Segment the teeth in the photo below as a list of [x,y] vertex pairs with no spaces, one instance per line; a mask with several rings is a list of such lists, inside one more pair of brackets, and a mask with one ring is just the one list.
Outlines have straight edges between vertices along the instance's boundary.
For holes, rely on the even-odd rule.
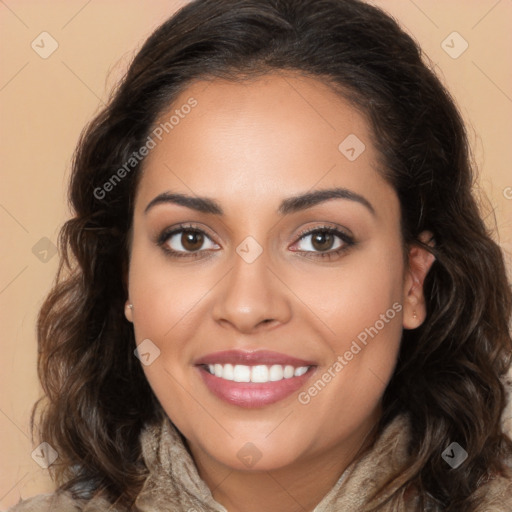
[[234,370],[234,379],[232,379],[236,382],[250,382],[251,380],[251,370],[248,366],[240,365],[235,365]]
[[234,369],[233,365],[229,364],[227,364],[223,366],[223,372],[221,377],[227,380],[234,380]]
[[306,373],[308,369],[308,367],[300,367],[296,369],[295,368],[294,376],[300,376]]
[[[290,378],[294,376],[295,368],[292,366],[288,365],[284,367],[284,373],[283,371],[284,377],[285,378]],[[306,369],[307,372],[307,367],[305,367]]]
[[261,365],[249,366],[245,365],[219,364],[209,364],[208,369],[209,373],[223,379],[238,382],[247,382],[260,383],[273,382],[300,376],[304,375],[308,370],[310,366],[298,367],[296,368],[290,365],[285,366],[276,364],[271,366]]
[[283,379],[284,377],[284,370],[282,366],[280,365],[273,365],[270,367],[269,376],[269,380],[272,381],[278,381]]
[[257,366],[253,366],[251,372],[251,382],[255,382],[262,383],[268,382],[269,372],[267,366],[263,365],[259,365]]

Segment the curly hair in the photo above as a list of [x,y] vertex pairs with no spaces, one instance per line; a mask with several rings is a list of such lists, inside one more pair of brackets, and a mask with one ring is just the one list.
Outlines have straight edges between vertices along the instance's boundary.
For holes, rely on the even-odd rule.
[[[159,422],[165,414],[133,353],[135,343],[132,325],[124,318],[133,202],[144,162],[142,158],[107,194],[97,192],[144,144],[157,119],[192,82],[217,78],[240,81],[276,70],[292,70],[326,83],[364,115],[372,130],[373,143],[378,150],[381,171],[400,198],[403,245],[420,244],[436,256],[425,282],[427,317],[421,328],[404,331],[396,369],[384,394],[380,429],[401,412],[408,412],[412,421],[411,464],[376,493],[371,510],[378,510],[379,496],[388,485],[399,485],[392,501],[412,487],[419,495],[423,506],[435,502],[442,510],[471,512],[479,507],[474,492],[481,482],[497,474],[511,476],[505,460],[512,455],[512,443],[499,422],[507,400],[502,379],[510,365],[512,344],[509,329],[512,299],[502,254],[485,225],[473,192],[474,173],[464,124],[453,100],[425,61],[419,47],[386,12],[357,0],[195,0],[181,8],[148,38],[104,108],[82,133],[74,157],[69,193],[74,216],[64,224],[59,236],[61,260],[55,285],[43,305],[38,318],[38,372],[46,397],[33,407],[32,426],[42,438],[57,449],[61,459],[50,468],[60,490],[69,490],[78,498],[97,491],[129,508],[147,475],[138,438],[143,425]],[[469,453],[465,464],[451,472],[440,454],[455,439]],[[434,233],[435,246],[419,243],[418,236],[424,229]]]

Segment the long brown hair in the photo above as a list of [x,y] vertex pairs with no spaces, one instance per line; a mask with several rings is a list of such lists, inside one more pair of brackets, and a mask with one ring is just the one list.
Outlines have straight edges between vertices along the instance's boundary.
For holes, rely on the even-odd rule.
[[[41,308],[38,324],[39,374],[46,396],[40,418],[40,437],[56,448],[61,458],[51,467],[61,488],[85,497],[96,491],[129,508],[147,475],[138,439],[143,425],[159,421],[164,413],[133,354],[135,344],[132,326],[124,319],[128,241],[135,193],[143,162],[133,166],[105,192],[105,185],[145,143],[157,118],[192,81],[220,77],[236,81],[274,70],[294,70],[329,84],[367,117],[381,160],[382,171],[397,192],[400,202],[404,246],[417,242],[418,233],[429,229],[435,236],[434,263],[426,279],[427,318],[419,329],[404,331],[396,369],[384,395],[381,428],[402,411],[409,414],[412,422],[411,462],[405,472],[392,476],[402,483],[395,499],[407,488],[414,487],[425,504],[431,502],[448,511],[473,511],[479,506],[473,494],[479,483],[493,474],[509,474],[504,459],[512,453],[512,442],[503,432],[499,421],[507,399],[501,380],[509,366],[512,346],[508,325],[511,314],[511,295],[501,251],[486,229],[471,189],[474,178],[464,125],[451,97],[424,61],[418,45],[383,11],[357,0],[195,0],[181,9],[148,38],[105,108],[84,130],[74,157],[69,197],[75,215],[60,230],[61,263],[55,286]],[[454,439],[469,453],[463,465],[452,471],[440,455]]]

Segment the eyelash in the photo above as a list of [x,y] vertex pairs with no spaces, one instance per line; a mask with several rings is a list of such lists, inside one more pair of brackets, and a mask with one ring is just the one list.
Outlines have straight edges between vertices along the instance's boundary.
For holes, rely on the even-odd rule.
[[[355,240],[350,236],[336,228],[329,226],[319,226],[312,229],[307,229],[298,233],[298,242],[307,236],[312,235],[318,232],[331,234],[336,236],[342,240],[344,245],[337,249],[326,252],[302,251],[294,251],[301,253],[314,254],[313,258],[317,258],[330,260],[334,257],[338,257],[356,244]],[[169,256],[175,258],[197,258],[201,250],[192,252],[175,251],[167,246],[166,243],[171,237],[179,233],[184,232],[200,233],[211,239],[204,231],[192,225],[186,224],[181,224],[174,228],[165,230],[157,237],[157,244]]]

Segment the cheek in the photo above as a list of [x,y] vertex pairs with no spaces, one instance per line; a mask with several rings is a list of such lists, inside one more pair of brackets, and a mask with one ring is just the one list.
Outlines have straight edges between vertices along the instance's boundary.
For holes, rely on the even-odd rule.
[[174,333],[187,328],[188,324],[192,322],[194,308],[213,286],[207,279],[197,279],[198,272],[193,270],[193,266],[182,265],[172,266],[163,255],[158,255],[154,249],[149,251],[144,247],[134,248],[130,265],[129,282],[129,289],[130,297],[134,305],[134,326],[137,342],[147,337],[162,340],[172,338]]
[[198,318],[194,317],[195,307],[208,290],[208,284],[203,280],[194,279],[194,272],[183,266],[179,268],[172,268],[165,258],[155,253],[154,249],[148,249],[142,244],[134,247],[131,257],[129,275],[129,295],[134,306],[133,313],[133,326],[137,345],[148,339],[155,345],[150,345],[158,356],[149,364],[141,366],[150,385],[170,417],[181,417],[190,406],[190,395],[184,391],[183,385],[188,379],[187,371],[190,367],[190,362],[193,356],[189,342]]
[[[342,423],[354,426],[377,406],[395,367],[402,333],[402,256],[399,248],[382,246],[374,251],[365,252],[360,258],[354,259],[345,271],[340,271],[337,277],[322,282],[322,292],[313,296],[322,312],[322,320],[328,325],[330,333],[328,337],[331,354],[330,359],[324,367],[320,368],[315,379],[299,398],[310,414],[325,420],[326,424],[332,423],[335,418],[344,418]],[[337,422],[332,429],[340,427]]]
[[[399,237],[388,236],[375,240],[372,246],[351,255],[336,272],[325,273],[325,278],[318,274],[304,278],[302,293],[308,293],[308,304],[313,311],[318,312],[317,326],[326,325],[328,329],[323,328],[324,340],[329,349],[329,356],[324,367],[320,368],[314,381],[300,398],[302,404],[307,405],[311,414],[331,425],[334,432],[339,426],[337,418],[343,418],[343,424],[353,429],[377,406],[395,367],[402,334],[402,309],[403,255]],[[396,240],[392,244],[387,240]]]
[[310,321],[312,325],[323,326],[322,333],[329,342],[334,353],[343,353],[357,335],[378,322],[378,327],[382,327],[380,319],[390,309],[385,321],[392,317],[393,322],[385,322],[385,328],[378,329],[384,333],[388,331],[388,327],[393,323],[394,332],[389,334],[396,338],[401,332],[401,313],[392,308],[393,304],[401,305],[402,297],[403,270],[402,255],[399,243],[386,244],[384,237],[379,243],[372,243],[370,247],[349,254],[338,267],[310,269],[300,268],[285,270],[283,279],[289,283],[293,283],[293,291],[310,310]]

